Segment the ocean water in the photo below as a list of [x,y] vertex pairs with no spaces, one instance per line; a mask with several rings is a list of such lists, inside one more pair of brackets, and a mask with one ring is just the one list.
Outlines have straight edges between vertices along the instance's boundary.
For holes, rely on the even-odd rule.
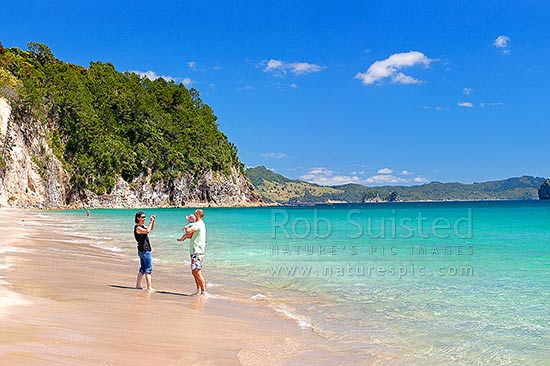
[[[270,307],[274,313],[308,332],[316,332],[325,350],[336,357],[326,364],[441,365],[547,365],[550,358],[550,201],[506,201],[499,202],[390,203],[288,207],[205,209],[205,221],[208,230],[205,269],[208,291],[220,297],[254,306]],[[135,261],[135,243],[132,237],[134,210],[117,210],[97,209],[87,218],[84,210],[40,212],[46,217],[63,217],[58,229],[74,238],[75,245],[89,245]],[[186,273],[189,265],[188,242],[176,242],[190,209],[145,209],[146,215],[157,213],[156,227],[151,236],[154,253],[154,266]],[[193,289],[191,276],[182,276],[182,281],[189,280],[188,289]],[[175,290],[183,284],[174,283]]]

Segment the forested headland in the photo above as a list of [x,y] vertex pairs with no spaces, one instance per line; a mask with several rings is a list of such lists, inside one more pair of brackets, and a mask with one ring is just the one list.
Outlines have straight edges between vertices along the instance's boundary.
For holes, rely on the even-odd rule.
[[[185,177],[187,181],[197,183],[207,171],[220,178],[244,173],[236,148],[218,128],[217,119],[211,107],[204,103],[197,90],[162,78],[151,80],[131,72],[119,72],[111,62],[90,62],[88,68],[58,60],[45,44],[30,42],[27,50],[0,47],[0,96],[8,100],[11,107],[11,117],[2,140],[2,153],[0,157],[1,175],[10,167],[9,151],[14,143],[10,139],[9,127],[24,127],[22,133],[38,124],[45,124],[45,141],[69,175],[72,195],[82,195],[88,192],[99,195],[110,193],[120,178],[127,182],[146,181],[153,186],[160,182],[171,194],[175,180]],[[32,158],[39,170],[47,169],[47,157],[38,155]]]

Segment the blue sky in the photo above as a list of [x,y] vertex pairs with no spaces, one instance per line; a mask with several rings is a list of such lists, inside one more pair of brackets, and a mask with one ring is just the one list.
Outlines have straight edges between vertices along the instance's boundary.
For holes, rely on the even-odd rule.
[[136,71],[152,77],[164,77],[198,89],[204,101],[215,110],[221,130],[238,146],[240,159],[248,166],[264,165],[283,175],[323,184],[359,183],[368,185],[397,184],[411,185],[432,181],[458,181],[468,183],[523,175],[550,176],[550,166],[547,162],[548,128],[550,113],[550,7],[547,1],[284,1],[270,2],[250,1],[133,1],[70,1],[11,1],[2,5],[0,40],[5,47],[25,48],[29,40],[47,44],[59,59],[86,66],[92,61],[112,62],[119,71]]

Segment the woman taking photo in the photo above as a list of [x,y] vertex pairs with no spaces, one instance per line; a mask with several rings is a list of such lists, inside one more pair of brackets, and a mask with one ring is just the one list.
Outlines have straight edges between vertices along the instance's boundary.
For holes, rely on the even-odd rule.
[[146,282],[146,289],[149,291],[153,291],[151,278],[152,270],[152,257],[151,252],[152,250],[149,238],[149,233],[153,230],[156,217],[156,215],[151,215],[149,224],[146,228],[145,224],[146,215],[140,211],[135,214],[134,236],[137,243],[138,254],[140,259],[140,268],[137,276],[136,287],[138,289],[143,289],[141,285],[143,277],[145,276]]

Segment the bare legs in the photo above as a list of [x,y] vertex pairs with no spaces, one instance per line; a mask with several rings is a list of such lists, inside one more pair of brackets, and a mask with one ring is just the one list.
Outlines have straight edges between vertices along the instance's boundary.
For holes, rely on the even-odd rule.
[[192,273],[196,286],[196,294],[200,294],[201,292],[200,284],[199,281],[196,276],[193,270]]
[[138,272],[136,283],[136,284],[135,288],[138,289],[143,289],[141,285],[143,277],[143,274],[140,272]]
[[154,289],[152,287],[152,279],[151,274],[145,274],[146,284],[146,289],[149,291],[154,291]]
[[152,281],[151,277],[152,267],[152,257],[150,251],[137,251],[140,259],[140,266],[137,277],[136,282],[136,289],[143,289],[141,285],[144,276],[145,277],[146,283],[146,290],[151,291],[155,291],[152,287]]
[[200,294],[204,294],[206,293],[204,276],[203,278],[202,273],[203,272],[199,269],[197,268],[192,270],[192,272],[195,282],[197,286],[197,293]]
[[143,274],[140,272],[139,271],[137,276],[136,283],[136,289],[143,289],[141,285],[143,277],[145,277],[146,283],[146,290],[150,291],[154,291],[154,289],[152,287],[152,279],[151,274]]

